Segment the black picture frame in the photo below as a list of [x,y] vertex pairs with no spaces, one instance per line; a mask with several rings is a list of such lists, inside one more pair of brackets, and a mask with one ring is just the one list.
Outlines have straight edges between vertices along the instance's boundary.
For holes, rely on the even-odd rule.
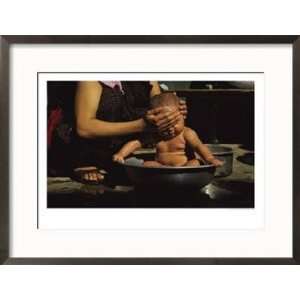
[[[120,36],[113,36],[0,36],[0,141],[0,260],[0,264],[117,264],[187,264],[296,264],[300,264],[300,186],[297,182],[297,178],[300,178],[300,158],[297,154],[300,149],[300,36],[294,36],[182,36],[128,36],[124,35]],[[15,44],[95,44],[100,44],[293,44],[293,258],[287,258],[206,258],[202,257],[184,258],[151,258],[153,257],[141,258],[61,258],[22,258],[10,257],[9,253],[10,247],[10,227],[9,223],[10,207],[9,201],[10,197],[9,189],[10,179],[10,165],[9,161],[10,155],[9,139],[10,131],[9,123],[10,99],[9,83],[10,51],[10,47]]]

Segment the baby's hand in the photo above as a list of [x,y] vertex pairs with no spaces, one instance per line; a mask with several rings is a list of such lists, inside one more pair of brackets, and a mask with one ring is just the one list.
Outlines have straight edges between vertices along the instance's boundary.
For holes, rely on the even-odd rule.
[[113,161],[121,163],[124,163],[124,157],[117,153],[113,155]]
[[209,159],[208,162],[212,164],[216,167],[219,167],[223,165],[224,163],[224,162],[219,160],[215,158],[211,158],[213,159]]

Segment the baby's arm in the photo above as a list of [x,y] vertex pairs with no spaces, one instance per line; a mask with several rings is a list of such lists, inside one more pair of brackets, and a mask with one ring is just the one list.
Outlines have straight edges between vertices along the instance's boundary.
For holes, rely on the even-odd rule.
[[124,163],[124,158],[125,158],[132,153],[138,149],[142,147],[142,145],[140,141],[138,140],[134,140],[125,144],[118,152],[113,155],[113,161]]
[[216,166],[220,166],[223,165],[223,162],[215,158],[214,156],[206,145],[202,143],[202,142],[195,131],[187,127],[185,127],[184,132],[184,137],[186,141],[194,150],[196,152],[207,162],[208,162]]

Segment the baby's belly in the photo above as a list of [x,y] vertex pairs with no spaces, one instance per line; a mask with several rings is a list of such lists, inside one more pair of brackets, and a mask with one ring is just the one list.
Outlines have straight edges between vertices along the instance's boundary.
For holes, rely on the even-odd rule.
[[156,157],[156,160],[160,163],[167,166],[173,166],[175,167],[180,166],[184,166],[187,162],[188,161],[187,157],[184,152],[167,152],[163,153],[158,153]]

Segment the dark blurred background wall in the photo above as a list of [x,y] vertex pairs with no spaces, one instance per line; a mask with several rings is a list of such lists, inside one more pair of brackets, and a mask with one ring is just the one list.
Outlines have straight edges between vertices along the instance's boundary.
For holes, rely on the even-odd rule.
[[183,97],[187,102],[189,111],[187,121],[187,125],[196,130],[205,143],[216,143],[241,144],[250,149],[254,149],[254,81],[200,81],[194,82],[182,81],[172,82],[163,82],[162,87],[167,89],[176,91],[177,95]]

